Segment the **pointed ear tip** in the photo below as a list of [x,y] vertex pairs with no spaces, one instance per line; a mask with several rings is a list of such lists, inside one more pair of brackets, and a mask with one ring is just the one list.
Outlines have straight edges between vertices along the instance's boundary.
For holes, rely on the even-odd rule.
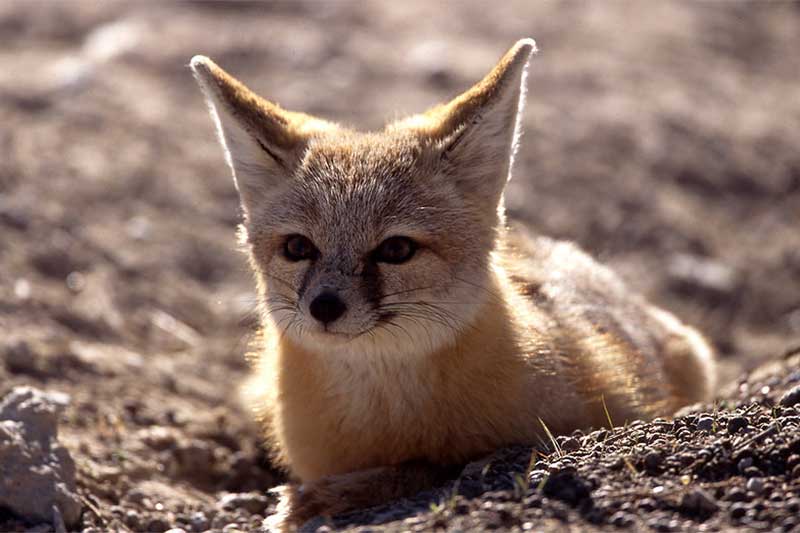
[[512,48],[514,56],[523,56],[527,59],[533,54],[537,53],[538,49],[535,40],[531,38],[524,38],[519,40],[518,40]]
[[209,58],[203,55],[194,55],[190,61],[189,65],[192,70],[195,74],[200,75],[204,77],[211,73],[212,69],[216,66],[214,62]]

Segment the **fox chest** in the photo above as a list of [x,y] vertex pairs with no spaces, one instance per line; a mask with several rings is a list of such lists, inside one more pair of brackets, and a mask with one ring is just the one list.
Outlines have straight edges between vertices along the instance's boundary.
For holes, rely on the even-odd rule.
[[460,462],[487,452],[507,441],[512,442],[517,431],[508,422],[514,411],[510,406],[499,406],[496,398],[487,398],[471,394],[468,387],[455,396],[446,386],[407,370],[397,369],[390,375],[365,372],[345,374],[313,390],[287,392],[281,395],[281,408],[277,418],[279,444],[293,473],[304,482],[326,476],[413,460],[426,460],[443,464]]

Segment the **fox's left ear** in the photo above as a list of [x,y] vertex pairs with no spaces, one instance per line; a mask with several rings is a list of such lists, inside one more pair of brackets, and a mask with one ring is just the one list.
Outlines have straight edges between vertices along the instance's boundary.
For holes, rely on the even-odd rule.
[[486,77],[467,91],[446,104],[434,108],[423,114],[399,123],[399,127],[410,127],[420,132],[426,140],[433,141],[443,160],[445,177],[454,182],[461,192],[478,202],[489,204],[493,210],[499,202],[506,183],[509,178],[516,148],[524,102],[527,67],[530,57],[536,50],[536,43],[531,39],[522,39],[513,46]]

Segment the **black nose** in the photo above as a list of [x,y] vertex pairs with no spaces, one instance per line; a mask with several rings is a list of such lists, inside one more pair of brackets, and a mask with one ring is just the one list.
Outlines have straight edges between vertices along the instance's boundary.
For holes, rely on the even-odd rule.
[[310,305],[310,313],[316,319],[325,324],[331,323],[343,315],[347,308],[345,304],[335,293],[329,292],[323,292],[314,299]]

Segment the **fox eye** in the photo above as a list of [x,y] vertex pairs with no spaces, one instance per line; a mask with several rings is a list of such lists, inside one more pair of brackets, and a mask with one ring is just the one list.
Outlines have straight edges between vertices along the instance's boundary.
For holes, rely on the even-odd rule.
[[319,252],[311,240],[304,236],[298,234],[288,235],[284,245],[284,255],[288,260],[296,262],[299,261],[304,260],[317,259]]
[[411,259],[415,253],[418,247],[415,241],[407,237],[395,236],[386,239],[375,249],[372,255],[374,261],[395,264],[401,264]]

